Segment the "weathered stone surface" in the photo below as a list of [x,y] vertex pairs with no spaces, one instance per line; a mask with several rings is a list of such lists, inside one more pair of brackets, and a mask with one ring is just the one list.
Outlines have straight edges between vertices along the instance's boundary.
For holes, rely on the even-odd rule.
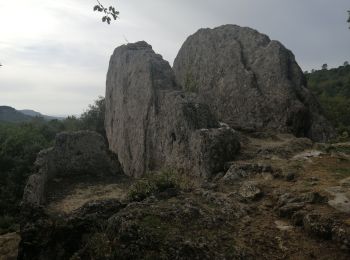
[[270,129],[285,132],[290,132],[298,136],[305,136],[318,141],[325,141],[334,135],[334,130],[324,117],[317,101],[306,86],[306,80],[291,51],[287,50],[282,44],[276,41],[271,41],[267,36],[249,28],[245,28],[234,25],[226,25],[213,29],[201,29],[186,40],[174,62],[174,70],[177,80],[185,90],[198,93],[211,107],[219,119],[234,128],[257,131]]
[[247,181],[246,183],[245,181],[239,189],[238,193],[242,198],[246,199],[250,199],[252,200],[257,199],[263,195],[263,194],[259,187],[258,187],[256,182],[252,181]]
[[223,167],[225,161],[231,160],[239,148],[238,138],[232,129],[226,126],[221,126],[213,115],[206,104],[199,102],[195,94],[186,95],[175,82],[174,74],[169,64],[153,51],[151,46],[144,42],[140,42],[117,47],[111,58],[107,78],[105,127],[110,149],[117,153],[125,173],[130,176],[140,177],[148,171],[169,167],[195,175],[208,177],[213,173],[220,171]]
[[98,176],[108,174],[116,174],[122,172],[119,162],[108,150],[103,137],[96,133],[91,131],[79,131],[77,132],[64,132],[57,135],[55,141],[54,147],[44,150],[39,153],[35,164],[36,172],[30,176],[26,185],[24,192],[23,200],[24,204],[41,205],[45,200],[46,189],[49,181],[56,177],[68,177],[72,175],[93,175]]

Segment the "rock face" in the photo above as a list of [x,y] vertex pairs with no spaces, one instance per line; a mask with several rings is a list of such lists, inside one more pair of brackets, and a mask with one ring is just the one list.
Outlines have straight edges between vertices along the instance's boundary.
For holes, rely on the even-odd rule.
[[36,173],[30,176],[24,191],[23,204],[37,206],[45,203],[45,196],[48,184],[53,178],[67,177],[80,174],[89,175],[97,175],[114,174],[122,172],[118,161],[108,150],[103,137],[96,133],[91,131],[65,132],[61,133],[56,136],[54,147],[44,150],[39,153],[35,163]]
[[110,149],[117,153],[124,171],[128,176],[140,177],[148,171],[169,167],[195,175],[207,177],[214,173],[222,170],[225,161],[231,160],[239,148],[239,143],[233,130],[227,126],[221,126],[211,112],[206,104],[200,102],[195,94],[185,94],[175,82],[174,74],[169,64],[153,51],[151,46],[144,42],[140,42],[122,46],[117,48],[111,58],[107,78],[105,126]]
[[305,78],[292,53],[279,42],[270,40],[267,36],[249,28],[244,28],[234,25],[225,25],[214,29],[202,29],[187,39],[180,50],[174,62],[174,70],[177,80],[186,91],[198,93],[211,107],[219,119],[234,128],[254,131],[273,130],[292,133],[299,137],[304,136],[317,141],[325,141],[334,135],[334,130],[322,115],[321,109],[317,101],[307,88]]

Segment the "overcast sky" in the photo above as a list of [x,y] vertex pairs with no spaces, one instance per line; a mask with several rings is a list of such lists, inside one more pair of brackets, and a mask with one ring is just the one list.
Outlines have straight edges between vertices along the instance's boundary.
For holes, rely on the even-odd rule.
[[0,62],[4,66],[0,68],[0,105],[8,105],[20,109],[32,109],[49,115],[61,115],[80,114],[100,95],[105,95],[105,80],[109,59],[115,47],[130,42],[145,40],[172,65],[174,58],[185,39],[200,28],[207,27],[211,28],[224,24],[237,24],[243,26],[248,26],[268,35],[271,39],[278,40],[294,53],[299,64],[303,70],[319,69],[324,62],[331,67],[342,65],[344,61],[350,61],[350,31],[346,23],[350,0],[133,0],[100,0],[107,5],[113,4],[120,12],[120,19],[109,26],[100,21],[101,15],[92,11],[96,0],[0,0]]

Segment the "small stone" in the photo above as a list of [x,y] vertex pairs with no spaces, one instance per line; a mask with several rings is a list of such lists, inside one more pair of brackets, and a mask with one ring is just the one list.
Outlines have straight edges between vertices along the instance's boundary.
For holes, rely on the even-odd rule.
[[252,182],[248,181],[250,182],[245,182],[240,188],[238,193],[239,193],[240,196],[246,199],[249,199],[254,200],[260,198],[263,194],[263,192],[258,188],[256,183],[254,182]]
[[324,203],[328,201],[327,197],[320,194],[321,193],[315,192],[311,192],[306,194],[305,194],[302,199],[305,202],[313,204]]
[[294,228],[292,227],[294,226],[289,225],[284,221],[280,220],[276,220],[275,223],[276,226],[279,230],[284,231],[288,231]]
[[292,216],[293,213],[301,209],[305,206],[305,203],[299,202],[295,202],[293,203],[289,203],[279,208],[278,209],[278,215],[282,217],[288,217]]
[[311,234],[324,239],[331,239],[332,235],[333,221],[329,218],[322,217],[322,215],[315,213],[306,214],[303,220],[303,225],[306,231],[310,233]]

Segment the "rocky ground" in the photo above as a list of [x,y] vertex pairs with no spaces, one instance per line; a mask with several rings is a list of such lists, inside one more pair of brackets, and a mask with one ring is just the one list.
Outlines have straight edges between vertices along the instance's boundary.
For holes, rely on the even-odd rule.
[[22,248],[26,253],[21,255],[22,259],[348,259],[350,250],[350,218],[349,214],[350,170],[350,144],[317,145],[304,138],[295,138],[289,135],[261,133],[241,135],[242,151],[236,161],[227,165],[227,171],[206,182],[181,176],[172,177],[171,172],[160,178],[147,178],[135,182],[127,178],[113,178],[96,181],[76,178],[75,181],[60,179],[51,182],[48,205],[44,208],[28,213],[31,225],[22,225]]

